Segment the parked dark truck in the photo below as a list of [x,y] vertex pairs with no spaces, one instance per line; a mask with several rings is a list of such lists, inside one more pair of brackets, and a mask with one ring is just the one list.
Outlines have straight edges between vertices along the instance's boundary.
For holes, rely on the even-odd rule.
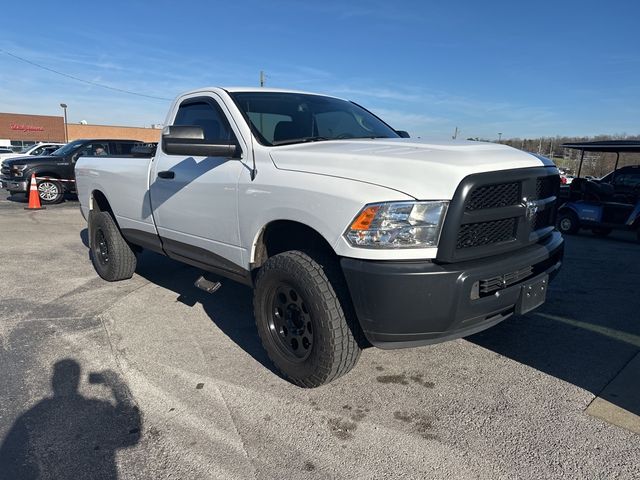
[[[545,302],[547,286],[562,264],[563,238],[554,226],[559,181],[558,170],[550,160],[502,145],[477,142],[434,143],[408,138],[356,103],[323,95],[271,89],[205,88],[180,95],[170,108],[156,154],[137,158],[80,158],[76,167],[81,212],[87,220],[93,265],[101,277],[112,282],[129,278],[135,273],[137,252],[144,248],[254,287],[256,326],[268,355],[283,374],[299,386],[314,387],[328,383],[351,370],[366,342],[382,349],[431,344],[468,335],[490,327],[512,315],[527,313]],[[220,286],[216,280],[198,279],[196,285],[211,293]]]
[[20,156],[2,161],[0,187],[6,189],[11,195],[28,192],[31,175],[36,174],[38,191],[41,203],[46,204],[54,204],[63,201],[65,193],[75,193],[75,178],[74,169],[77,159],[83,156],[132,156],[132,150],[134,146],[144,144],[138,140],[81,139],[68,143],[47,156]]

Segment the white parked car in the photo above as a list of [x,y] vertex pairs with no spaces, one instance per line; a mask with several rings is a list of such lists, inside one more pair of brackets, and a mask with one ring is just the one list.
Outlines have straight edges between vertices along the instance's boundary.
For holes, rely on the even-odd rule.
[[31,145],[24,148],[18,152],[13,152],[0,153],[0,161],[11,158],[22,156],[29,156],[27,155],[38,156],[49,155],[56,150],[64,145],[64,143],[40,143]]
[[[492,326],[514,314],[526,313],[544,303],[548,282],[560,270],[564,241],[555,228],[555,204],[559,187],[558,170],[550,160],[495,143],[430,143],[409,138],[353,102],[327,96],[260,88],[205,88],[180,95],[170,107],[158,152],[137,158],[81,157],[74,168],[82,214],[88,221],[91,256],[97,274],[109,281],[124,280],[134,275],[137,251],[148,249],[253,287],[256,323],[263,345],[273,362],[292,382],[305,387],[320,386],[348,372],[355,364],[364,345],[393,348],[430,344],[472,334]],[[218,282],[200,278],[196,284],[207,291],[216,291]]]

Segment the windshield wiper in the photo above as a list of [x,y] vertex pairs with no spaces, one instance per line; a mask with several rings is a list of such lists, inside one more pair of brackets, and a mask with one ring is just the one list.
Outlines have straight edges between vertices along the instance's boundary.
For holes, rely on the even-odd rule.
[[303,143],[320,141],[331,140],[327,137],[321,136],[311,136],[307,137],[304,137],[292,139],[289,139],[278,141],[271,142],[273,146],[285,145],[299,143]]

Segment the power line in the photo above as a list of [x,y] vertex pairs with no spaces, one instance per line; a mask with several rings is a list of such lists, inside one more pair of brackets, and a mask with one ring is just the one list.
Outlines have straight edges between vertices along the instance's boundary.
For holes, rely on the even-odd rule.
[[0,48],[0,52],[21,61],[42,69],[70,79],[94,86],[122,93],[153,99],[169,101],[173,99],[149,95],[140,93],[115,87],[84,79],[62,72],[53,69],[14,54]]

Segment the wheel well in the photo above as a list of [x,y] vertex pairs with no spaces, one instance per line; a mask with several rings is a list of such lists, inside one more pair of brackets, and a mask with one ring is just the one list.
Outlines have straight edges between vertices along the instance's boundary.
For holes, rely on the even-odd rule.
[[335,256],[335,252],[331,246],[322,235],[312,228],[304,224],[298,222],[285,220],[278,220],[270,223],[264,227],[256,242],[252,266],[253,269],[260,267],[268,258],[283,252],[293,250],[297,250]]
[[270,223],[264,227],[256,242],[253,262],[251,268],[254,279],[259,269],[269,257],[291,250],[298,250],[307,254],[320,264],[336,289],[338,295],[350,328],[360,348],[367,348],[371,346],[363,333],[349,294],[345,279],[339,264],[339,259],[332,247],[322,235],[312,228],[299,222],[284,220],[278,220]]
[[558,210],[558,216],[569,213],[571,213],[575,215],[577,215],[577,214],[574,209],[567,207],[563,207]]
[[91,210],[95,210],[101,212],[109,212],[113,217],[113,212],[109,203],[106,197],[102,192],[98,190],[94,190],[91,195],[91,199],[90,208]]
[[[111,207],[109,202],[103,192],[98,190],[94,190],[91,194],[90,201],[90,210],[94,210],[98,212],[107,212],[111,216],[119,231],[120,231],[120,227],[116,217]],[[142,251],[141,247],[131,244],[129,245],[137,252]]]
[[42,172],[38,172],[37,174],[36,172],[36,177],[49,177],[58,179],[59,178],[59,174],[54,173]]

